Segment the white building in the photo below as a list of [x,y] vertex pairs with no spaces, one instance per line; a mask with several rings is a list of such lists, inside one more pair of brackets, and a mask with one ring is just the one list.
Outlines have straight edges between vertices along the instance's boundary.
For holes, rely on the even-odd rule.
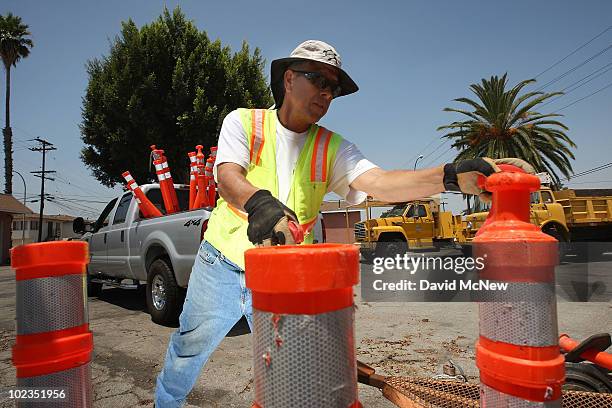
[[[64,215],[44,215],[42,225],[42,237],[41,242],[60,240],[81,236],[73,232],[72,223],[75,217]],[[31,213],[24,216],[20,215],[13,217],[12,232],[11,238],[13,247],[18,245],[38,242],[39,226],[39,215]]]

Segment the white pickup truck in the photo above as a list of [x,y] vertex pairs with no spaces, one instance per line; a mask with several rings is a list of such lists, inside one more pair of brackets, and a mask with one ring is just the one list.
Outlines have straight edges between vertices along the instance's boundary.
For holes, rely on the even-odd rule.
[[[82,218],[77,218],[73,225],[75,232],[84,234],[82,239],[89,243],[90,259],[88,267],[88,292],[94,296],[99,295],[103,284],[126,288],[137,288],[141,283],[146,282],[146,297],[148,310],[154,322],[164,325],[175,325],[182,308],[190,273],[210,215],[211,207],[181,212],[150,219],[142,218],[136,202],[131,192],[126,192],[108,203],[95,223],[87,225]],[[147,184],[141,186],[142,191],[160,211],[164,212],[159,184]],[[175,184],[180,209],[188,209],[188,186]]]

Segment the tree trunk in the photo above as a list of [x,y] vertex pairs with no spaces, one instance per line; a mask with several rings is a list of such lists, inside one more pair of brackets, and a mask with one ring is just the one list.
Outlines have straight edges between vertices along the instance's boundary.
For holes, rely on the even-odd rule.
[[12,130],[10,126],[10,65],[6,69],[6,105],[5,128],[3,129],[5,161],[5,194],[12,194],[12,173],[13,169],[12,150]]

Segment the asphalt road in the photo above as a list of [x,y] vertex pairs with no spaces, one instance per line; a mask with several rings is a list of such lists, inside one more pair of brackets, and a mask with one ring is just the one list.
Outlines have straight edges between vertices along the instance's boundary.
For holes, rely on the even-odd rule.
[[[477,336],[477,305],[468,303],[404,303],[394,302],[364,303],[356,294],[356,341],[358,358],[376,368],[378,373],[390,375],[409,375],[430,376],[441,373],[441,366],[449,357],[462,366],[471,381],[477,381],[477,371],[474,365],[474,346]],[[94,334],[95,349],[92,367],[95,407],[104,408],[152,406],[155,380],[162,364],[169,336],[174,329],[159,326],[153,323],[145,310],[144,292],[105,288],[100,298],[89,298],[90,327]],[[214,407],[249,407],[253,397],[251,358],[251,335],[243,334],[245,325],[239,325],[232,336],[225,339],[206,365],[189,397],[187,406]],[[560,332],[568,333],[575,338],[584,338],[596,332],[612,331],[612,306],[611,302],[597,303],[574,303],[560,302],[558,306]],[[11,363],[11,346],[14,342],[15,296],[14,274],[9,267],[1,267],[0,273],[0,388],[15,386],[15,371]],[[377,390],[366,386],[360,386],[360,399],[365,407],[379,408],[394,407]],[[0,402],[0,406],[13,406],[11,402]]]

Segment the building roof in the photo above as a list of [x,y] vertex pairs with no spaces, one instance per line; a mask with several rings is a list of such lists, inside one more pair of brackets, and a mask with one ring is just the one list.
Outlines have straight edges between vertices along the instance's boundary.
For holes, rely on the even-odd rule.
[[[48,221],[67,222],[71,222],[77,217],[66,215],[50,215],[44,214],[43,217],[43,221]],[[39,214],[34,213],[30,213],[32,214],[26,215],[26,219],[29,220],[38,220],[39,218]]]
[[0,213],[19,214],[33,214],[32,210],[27,207],[10,194],[0,194]]
[[321,205],[320,210],[322,213],[337,212],[345,212],[347,209],[349,212],[360,211],[360,208],[356,206],[350,206],[346,201],[342,200],[335,200],[333,201],[324,201]]

